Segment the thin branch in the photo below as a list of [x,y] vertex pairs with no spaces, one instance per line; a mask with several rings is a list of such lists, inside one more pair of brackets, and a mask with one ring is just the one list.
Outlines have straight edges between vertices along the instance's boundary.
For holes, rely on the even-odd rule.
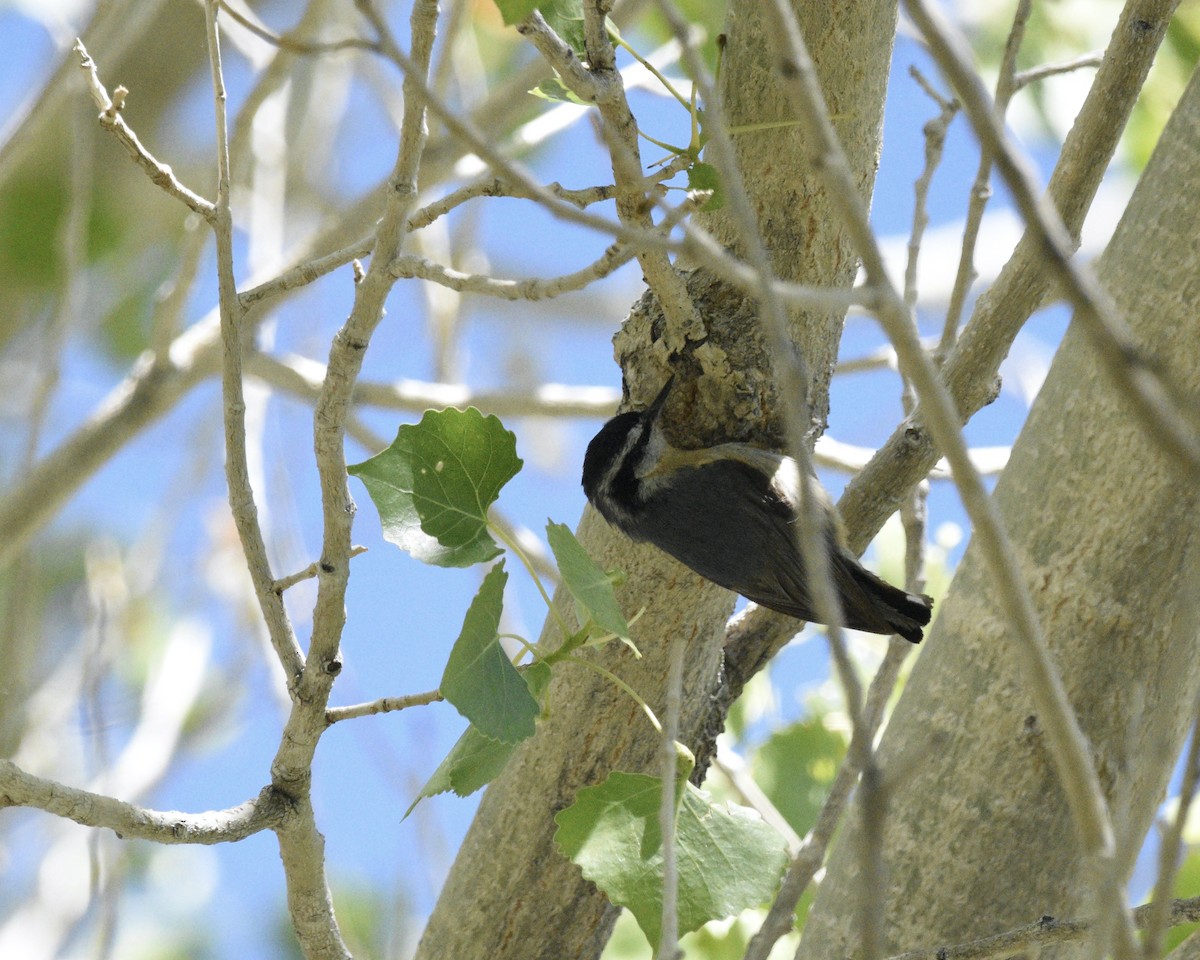
[[[651,209],[643,175],[638,139],[638,127],[627,100],[622,74],[616,67],[615,52],[607,30],[605,5],[599,0],[587,0],[583,5],[584,31],[589,69],[581,79],[578,58],[554,33],[536,10],[519,25],[518,30],[533,42],[546,59],[581,98],[595,103],[602,121],[600,131],[609,152],[616,188],[616,208],[622,224],[643,229],[652,228]],[[671,263],[664,250],[638,248],[638,260],[647,284],[657,297],[667,320],[666,336],[668,348],[702,336],[703,322],[687,291],[684,279]],[[578,90],[571,86],[578,81]]]
[[443,697],[439,689],[423,693],[396,697],[385,697],[369,702],[346,706],[326,708],[324,721],[329,725],[345,720],[391,712],[441,701]]
[[1028,85],[1049,77],[1075,71],[1079,69],[1100,67],[1104,60],[1104,51],[1097,51],[1068,60],[1050,64],[1044,64],[1015,74],[1012,81],[1014,92],[1018,91]]
[[[938,363],[943,362],[957,339],[958,328],[968,293],[977,276],[974,264],[974,253],[986,205],[991,196],[989,183],[993,162],[993,154],[987,149],[982,147],[975,179],[969,195],[968,211],[963,231],[961,251],[937,353]],[[1014,78],[1016,57],[1032,7],[1032,0],[1019,0],[1006,43],[996,84],[994,111],[1001,121],[1016,87]]]
[[[406,75],[403,87],[405,108],[395,164],[389,177],[384,213],[376,228],[370,266],[355,286],[355,302],[350,314],[331,344],[329,364],[314,411],[313,437],[321,494],[323,537],[318,569],[318,587],[308,659],[298,685],[299,694],[272,765],[273,780],[307,794],[312,759],[325,722],[325,710],[334,677],[341,671],[339,648],[345,620],[345,602],[352,548],[351,531],[355,507],[348,488],[344,444],[352,394],[371,336],[383,317],[383,304],[394,282],[387,267],[398,254],[407,232],[405,226],[417,194],[417,175],[426,140],[424,84],[436,31],[437,7],[435,0],[419,0],[411,10],[412,71]],[[358,0],[358,8],[372,22],[386,48],[395,46],[385,26],[366,0]]]
[[352,37],[334,41],[314,42],[299,40],[291,33],[284,35],[276,34],[261,24],[253,20],[222,0],[220,4],[220,9],[234,21],[260,39],[287,52],[300,55],[321,55],[349,49],[354,49],[383,55],[379,43],[361,38]]
[[[543,416],[550,417],[609,417],[614,413],[619,399],[619,391],[609,387],[578,387],[556,384],[545,384],[530,391],[494,393],[474,391],[464,385],[432,383],[412,380],[404,380],[391,384],[362,381],[356,383],[352,394],[355,404],[418,413],[431,408],[475,406],[484,412],[503,417]],[[326,366],[316,361],[295,355],[274,357],[255,352],[247,357],[246,368],[249,373],[278,388],[309,400],[317,400],[327,372]]]
[[914,202],[913,219],[908,246],[908,254],[904,280],[904,301],[910,310],[915,309],[918,294],[917,285],[917,272],[921,241],[929,221],[927,209],[927,199],[932,178],[942,158],[948,128],[959,108],[958,101],[942,97],[913,64],[909,72],[926,93],[939,106],[940,114],[924,125],[925,161],[923,169],[914,185]]
[[200,342],[186,334],[179,340],[175,360],[144,357],[136,361],[130,374],[101,401],[88,419],[24,475],[23,481],[0,500],[0,569],[10,562],[63,503],[140,430],[166,413],[183,395],[213,372],[215,353],[211,339]]
[[[1085,852],[1107,865],[1113,860],[1114,844],[1111,821],[1087,743],[1047,649],[1029,593],[1021,577],[1015,554],[994,504],[972,464],[961,430],[958,413],[931,360],[922,349],[902,299],[891,283],[863,203],[831,122],[793,11],[780,0],[767,5],[777,24],[771,33],[780,70],[814,157],[815,168],[822,174],[862,257],[867,278],[880,292],[879,319],[897,351],[902,371],[915,386],[927,425],[948,459],[965,508],[975,527],[975,542],[983,553],[1014,640],[1013,648],[1032,698],[1046,724],[1048,745]],[[1112,906],[1120,899],[1115,877],[1104,871],[1105,904]],[[920,25],[929,19],[918,0],[906,3]]]
[[[1050,181],[1048,195],[1061,212],[1071,234],[1077,238],[1087,212],[1179,0],[1130,0],[1123,8],[1100,71],[1066,140]],[[976,303],[973,316],[943,367],[943,375],[963,421],[995,397],[997,371],[1024,322],[1049,292],[1051,277],[1030,227],[994,285]],[[905,421],[895,430],[860,476],[852,481],[838,504],[853,548],[862,549],[941,454],[928,430],[919,422]]]
[[1187,419],[1153,360],[1136,343],[1129,328],[1088,270],[1073,259],[1074,242],[1057,210],[1039,194],[1029,166],[1005,132],[982,82],[971,66],[971,55],[965,40],[943,15],[924,0],[905,0],[909,15],[926,37],[935,60],[955,88],[985,150],[994,156],[996,165],[1027,225],[1031,228],[1065,296],[1075,310],[1075,318],[1085,332],[1105,369],[1152,437],[1186,467],[1193,481],[1200,480],[1200,442],[1194,422]]
[[[319,571],[318,565],[315,561],[302,570],[274,581],[272,587],[276,593],[281,594],[297,584],[316,577]],[[352,558],[366,552],[368,548],[361,545],[357,545],[351,548],[350,554]]]
[[154,810],[38,777],[26,772],[9,760],[0,759],[0,807],[15,806],[36,808],[90,827],[113,830],[121,839],[143,839],[165,844],[212,844],[237,841],[269,829],[275,829],[291,815],[290,807],[286,799],[267,787],[254,799],[232,808],[196,814]]
[[[520,185],[510,183],[502,176],[494,175],[478,179],[453,191],[413,213],[408,220],[408,229],[412,231],[426,227],[458,207],[474,199],[493,197],[527,198]],[[555,182],[544,187],[549,193],[582,209],[595,203],[611,199],[615,192],[615,186],[603,185],[579,189],[568,189]]]
[[120,113],[128,91],[119,86],[115,91],[116,99],[111,98],[99,78],[97,68],[81,40],[77,38],[74,47],[79,56],[79,66],[84,72],[93,101],[101,112],[98,119],[102,127],[110,131],[149,178],[169,195],[181,201],[211,224],[215,217],[214,204],[192,191],[176,178],[170,167],[157,160],[142,144],[136,134],[126,123]]
[[239,302],[243,309],[273,298],[283,293],[307,285],[339,268],[369,255],[374,243],[374,236],[370,235],[328,254],[298,263],[272,279],[260,283],[239,295]]
[[[817,440],[814,452],[814,463],[844,472],[859,473],[873,461],[877,451],[871,448],[858,446],[842,442],[826,434]],[[1012,447],[996,446],[972,448],[968,451],[971,461],[979,473],[985,476],[998,475],[1006,467]],[[945,460],[939,460],[930,469],[927,479],[940,480],[953,480],[949,466]]]
[[243,389],[242,352],[245,311],[238,302],[233,260],[233,224],[230,203],[231,181],[227,131],[226,101],[216,15],[218,0],[208,0],[205,5],[209,56],[216,119],[217,191],[213,227],[216,240],[216,261],[222,354],[221,375],[224,414],[225,468],[229,504],[264,621],[290,691],[302,671],[303,657],[280,595],[273,590],[274,583],[250,478],[246,440],[246,407]]
[[[990,960],[1027,954],[1050,945],[1085,941],[1090,938],[1096,925],[1094,921],[1060,921],[1048,916],[1031,924],[992,936],[953,945],[912,951],[892,956],[889,960]],[[1200,897],[1169,901],[1167,912],[1167,927],[1200,921]],[[1132,911],[1134,925],[1139,929],[1144,927],[1155,906],[1148,903]]]
[[666,701],[660,741],[659,773],[662,783],[658,821],[662,839],[663,887],[660,938],[655,960],[678,960],[682,955],[678,942],[678,871],[676,841],[677,790],[680,786],[678,745],[679,719],[681,710],[684,658],[688,648],[686,644],[676,642],[671,648],[666,689]]
[[573,49],[550,27],[540,12],[536,10],[516,26],[518,32],[529,41],[556,72],[570,91],[586,103],[596,103],[604,94],[603,86],[609,78],[602,78],[595,73],[595,63],[590,70],[583,65]]
[[[508,159],[469,121],[463,119],[440,98],[428,88],[417,69],[392,41],[384,40],[384,50],[405,76],[405,82],[422,95],[425,106],[446,128],[451,135],[464,143],[516,191],[540,204],[556,217],[611,235],[641,252],[686,253],[695,255],[707,264],[714,263],[718,275],[752,294],[763,282],[749,268],[726,256],[710,235],[689,226],[694,232],[682,242],[673,240],[654,227],[644,229],[592,214],[557,196],[553,189],[541,185],[523,165]],[[857,306],[874,307],[874,292],[866,289],[838,290],[774,281],[771,288],[783,299],[799,306],[835,309]],[[654,178],[645,178],[638,173],[642,185],[654,182]],[[378,23],[386,31],[386,24]]]
[[415,254],[401,254],[391,264],[392,276],[397,279],[420,279],[438,284],[451,290],[493,297],[511,301],[523,300],[532,302],[552,298],[587,287],[592,283],[609,275],[634,258],[636,251],[627,245],[618,243],[608,247],[598,260],[572,273],[553,278],[528,278],[521,280],[507,280],[479,274],[467,274]]

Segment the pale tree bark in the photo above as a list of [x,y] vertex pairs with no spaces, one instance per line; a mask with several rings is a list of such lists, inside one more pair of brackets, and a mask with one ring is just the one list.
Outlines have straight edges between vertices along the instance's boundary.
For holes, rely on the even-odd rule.
[[[1200,493],[1133,417],[1127,402],[1102,372],[1080,328],[1071,326],[995,492],[1073,707],[1089,739],[1117,834],[1118,859],[1127,871],[1161,801],[1192,716],[1200,683],[1193,604],[1182,601],[1197,588],[1191,575]],[[980,552],[971,546],[879,747],[880,761],[892,789],[883,832],[887,879],[885,924],[888,952],[970,940],[1030,922],[1043,915],[1074,917],[1088,913],[1099,878],[1085,860],[1019,672]],[[1200,249],[1195,228],[1200,207],[1200,79],[1193,77],[1096,271],[1145,352],[1193,405],[1200,392]],[[855,955],[858,943],[860,820],[852,815],[835,850],[806,926],[799,956],[807,960]]]
[[[553,845],[554,814],[571,803],[580,788],[601,780],[612,770],[657,772],[658,739],[634,702],[608,680],[579,667],[558,671],[549,695],[550,715],[487,791],[420,943],[419,958],[596,957],[607,939],[616,911]],[[618,645],[595,654],[596,661],[631,684],[661,716],[671,645],[687,644],[680,739],[692,746],[710,744],[724,713],[710,708],[721,687],[721,646],[733,598],[653,549],[635,547],[588,510],[580,526],[580,539],[603,566],[624,569],[628,580],[620,598],[626,611],[647,609],[634,634],[644,657],[639,661]],[[729,430],[730,408],[760,431],[772,431],[771,359],[753,328],[754,305],[698,268],[689,275],[688,289],[705,323],[702,340],[668,330],[652,296],[637,304],[616,344],[633,400],[645,403],[681,356],[713,389],[713,395],[695,398],[693,429],[714,434]],[[739,161],[777,277],[843,288],[853,281],[857,263],[816,176],[804,166],[802,146],[793,127],[738,136]],[[811,5],[796,4],[830,102],[854,106],[843,111],[838,130],[853,149],[856,176],[868,198],[878,158],[882,112],[896,13],[893,3],[853,2],[840,5],[836,19]],[[730,126],[788,119],[790,111],[770,71],[757,0],[731,3],[721,89]],[[818,430],[823,423],[842,314],[793,315],[791,334],[808,361],[812,418]],[[738,230],[720,215],[699,219],[726,244],[740,249]],[[729,402],[739,391],[743,408]]]

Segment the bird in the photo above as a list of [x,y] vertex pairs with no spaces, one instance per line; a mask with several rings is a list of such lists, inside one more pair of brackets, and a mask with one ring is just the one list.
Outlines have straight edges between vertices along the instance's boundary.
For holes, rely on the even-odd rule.
[[669,443],[659,419],[674,382],[672,374],[648,408],[617,415],[604,424],[589,444],[583,461],[582,483],[586,496],[607,522],[635,541],[651,543],[703,577],[762,606],[802,621],[819,623],[796,533],[803,475],[823,505],[831,571],[846,627],[876,634],[898,634],[916,645],[932,615],[932,598],[899,589],[865,568],[841,542],[834,508],[814,476],[805,474],[793,457],[743,443],[728,442],[701,449],[681,449]]

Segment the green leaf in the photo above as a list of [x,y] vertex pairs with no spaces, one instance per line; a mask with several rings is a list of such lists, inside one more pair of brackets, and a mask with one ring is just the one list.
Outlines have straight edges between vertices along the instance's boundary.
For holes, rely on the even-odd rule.
[[368,461],[348,467],[348,472],[362,480],[378,509],[385,538],[425,562],[450,567],[463,567],[495,558],[501,551],[487,532],[487,511],[503,487],[523,466],[515,448],[515,436],[494,416],[484,417],[475,407],[461,411],[453,408],[427,412],[417,425],[402,425],[393,444]]
[[512,26],[523,20],[539,6],[539,0],[495,0],[497,7],[501,13],[503,21],[506,26]]
[[544,0],[536,6],[547,22],[574,51],[580,59],[586,61],[587,57],[584,35],[584,22],[582,0]]
[[451,652],[439,688],[444,698],[486,736],[507,743],[516,743],[533,735],[539,707],[522,675],[512,664],[499,642],[498,631],[507,576],[502,561],[489,571],[466,614],[461,632]]
[[494,0],[506,26],[515,26],[536,10],[540,11],[549,25],[582,59],[586,59],[583,28],[582,0]]
[[581,622],[590,619],[603,630],[623,639],[629,640],[629,627],[614,595],[612,580],[590,557],[567,526],[548,521],[546,529],[548,542],[554,554],[563,582],[575,600]]
[[799,835],[804,836],[812,828],[846,750],[845,741],[839,734],[828,729],[819,716],[801,721],[774,733],[755,753],[752,763],[752,771],[755,779],[775,806]]
[[[614,772],[600,785],[580,790],[573,805],[555,816],[559,826],[554,839],[562,852],[580,866],[585,877],[595,883],[614,904],[628,908],[656,949],[661,931],[662,893],[662,840],[658,824],[661,779],[645,775]],[[749,906],[767,901],[775,892],[786,858],[783,839],[753,812],[737,806],[713,804],[706,794],[685,783],[680,791],[677,815],[678,917],[680,933],[695,930],[709,920],[731,916]]]
[[[469,725],[457,742],[432,775],[404,814],[405,819],[422,799],[450,791],[461,797],[466,797],[485,786],[501,773],[518,744],[504,742],[485,736],[473,725]],[[548,684],[552,671],[545,663],[536,662],[521,669],[520,673],[533,696],[539,697]]]
[[486,737],[473,725],[468,727],[428,780],[404,814],[405,819],[421,800],[450,791],[461,797],[466,797],[485,786],[501,772],[518,745],[499,741]]
[[702,162],[696,162],[687,169],[689,190],[707,190],[712,191],[712,196],[704,206],[703,210],[716,210],[724,205],[725,200],[719,176],[715,167],[710,164]]
[[556,73],[553,77],[542,81],[538,86],[528,91],[534,96],[551,101],[571,103],[578,105],[586,106],[590,105],[567,87]]

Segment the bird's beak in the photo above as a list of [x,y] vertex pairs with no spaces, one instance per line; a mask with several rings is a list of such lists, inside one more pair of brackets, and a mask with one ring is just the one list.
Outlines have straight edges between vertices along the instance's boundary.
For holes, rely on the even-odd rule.
[[652,421],[658,416],[662,409],[673,386],[675,376],[673,373],[667,380],[663,386],[655,399],[645,411],[647,420]]

